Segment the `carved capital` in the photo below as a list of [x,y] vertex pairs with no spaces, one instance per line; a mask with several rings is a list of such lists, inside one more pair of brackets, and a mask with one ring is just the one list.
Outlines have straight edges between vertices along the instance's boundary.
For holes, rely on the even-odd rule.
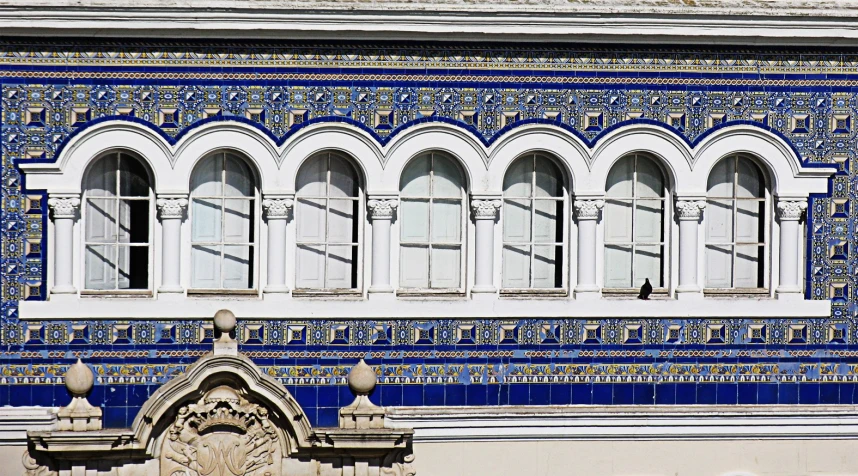
[[695,201],[677,200],[676,205],[676,213],[679,220],[699,220],[702,216],[703,211],[706,206],[706,201]]
[[604,206],[605,202],[602,200],[576,200],[574,203],[575,212],[578,220],[598,220],[600,211]]
[[276,219],[284,219],[288,218],[290,210],[293,205],[293,199],[265,199],[261,202],[266,212],[266,216],[269,220]]
[[188,200],[183,198],[160,198],[155,202],[158,208],[162,219],[180,219],[183,217],[184,211],[188,204]]
[[53,212],[53,217],[56,219],[74,219],[81,202],[78,197],[52,197],[54,198],[49,198],[48,203]]
[[502,200],[489,200],[479,199],[471,201],[471,206],[475,219],[479,220],[482,219],[491,219],[493,220],[497,218],[499,210],[502,205]]
[[398,200],[394,199],[372,199],[367,202],[367,206],[369,213],[370,219],[392,219],[395,211],[398,206]]
[[777,204],[778,217],[782,221],[796,221],[800,219],[803,213],[807,208],[807,200],[779,200]]

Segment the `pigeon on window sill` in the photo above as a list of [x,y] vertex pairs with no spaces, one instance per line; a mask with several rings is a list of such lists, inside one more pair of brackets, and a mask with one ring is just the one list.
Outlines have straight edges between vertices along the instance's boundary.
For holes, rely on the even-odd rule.
[[649,300],[649,297],[654,289],[650,283],[648,278],[646,278],[645,281],[640,290],[640,295],[639,293],[638,299]]

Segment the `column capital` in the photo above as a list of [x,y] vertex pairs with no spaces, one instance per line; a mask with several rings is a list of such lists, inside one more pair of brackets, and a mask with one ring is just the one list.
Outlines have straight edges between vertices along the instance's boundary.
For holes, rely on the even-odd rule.
[[780,200],[779,198],[777,205],[778,218],[782,221],[798,221],[801,217],[802,213],[807,209],[807,200]]
[[696,221],[700,219],[706,206],[706,202],[702,200],[687,200],[677,199],[676,204],[676,213],[679,220],[689,220]]
[[370,218],[373,219],[389,220],[393,218],[394,213],[399,204],[398,199],[372,199],[367,202],[367,206]]
[[184,211],[188,204],[188,200],[185,198],[177,198],[174,197],[170,198],[159,198],[156,200],[156,204],[162,219],[180,219],[183,217]]
[[471,206],[475,219],[479,220],[484,219],[489,219],[493,220],[497,218],[499,210],[502,205],[502,200],[475,199],[471,201]]
[[63,196],[59,197],[49,197],[48,204],[52,211],[54,219],[74,219],[81,202],[80,198],[76,196]]
[[596,220],[599,218],[600,210],[604,207],[605,201],[597,198],[596,200],[575,200],[574,203],[575,212],[578,220]]
[[276,219],[284,219],[288,218],[290,210],[294,203],[292,199],[286,198],[267,198],[262,201],[262,205],[266,212],[266,216],[269,220]]

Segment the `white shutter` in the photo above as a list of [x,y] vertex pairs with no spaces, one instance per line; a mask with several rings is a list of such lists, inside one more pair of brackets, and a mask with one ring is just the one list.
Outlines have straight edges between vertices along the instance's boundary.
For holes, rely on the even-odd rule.
[[221,288],[220,270],[221,258],[221,247],[217,245],[196,245],[192,247],[192,280],[191,287],[199,289],[216,289]]
[[[118,235],[117,239],[118,243],[131,243],[131,207],[129,201],[120,199],[117,203],[118,208],[119,226]],[[130,286],[130,249],[126,246],[117,246],[117,259],[116,263],[119,268],[117,287],[119,289],[128,289]]]
[[725,246],[707,245],[705,253],[706,264],[706,272],[705,287],[710,288],[728,288],[732,287],[732,246]]
[[[429,205],[428,200],[402,199],[399,216],[400,223],[400,240],[405,243],[429,243]],[[400,253],[400,286],[404,288],[429,288],[429,252],[428,245],[402,245]],[[419,186],[419,181],[411,180],[408,184],[414,184],[412,188]],[[428,191],[428,175],[426,175],[426,182]]]
[[223,287],[229,289],[246,289],[252,286],[250,277],[252,264],[252,260],[251,247],[246,246],[224,245],[223,268]]
[[335,289],[347,289],[352,288],[352,271],[355,264],[353,258],[353,247],[350,245],[345,246],[333,245],[328,245],[327,273],[326,288]]
[[451,289],[460,287],[460,271],[461,267],[460,256],[461,252],[458,246],[454,247],[447,247],[435,245],[431,252],[431,286],[434,288]]
[[553,246],[539,246],[534,246],[533,267],[533,282],[532,286],[535,288],[552,288],[556,287],[556,273],[558,261],[560,257],[557,252],[557,247]]
[[502,265],[503,288],[530,288],[529,272],[530,264],[530,246],[507,245],[503,246]]
[[649,278],[651,285],[655,287],[663,287],[662,276],[662,245],[650,246],[638,244],[635,249],[634,263],[635,279],[631,286],[636,288],[644,284],[646,278]]
[[734,286],[738,288],[754,288],[758,287],[759,279],[759,266],[761,259],[760,253],[762,247],[755,245],[737,245],[736,250],[736,258],[734,282]]
[[325,259],[324,245],[315,246],[307,245],[299,245],[297,251],[296,268],[296,287],[300,289],[320,289],[324,288],[324,281]]
[[625,245],[611,245],[606,243],[605,248],[606,252],[605,257],[605,287],[610,288],[626,288],[631,287],[631,269],[632,263],[631,246]]
[[400,287],[407,288],[429,288],[429,247],[426,245],[401,245],[400,250]]

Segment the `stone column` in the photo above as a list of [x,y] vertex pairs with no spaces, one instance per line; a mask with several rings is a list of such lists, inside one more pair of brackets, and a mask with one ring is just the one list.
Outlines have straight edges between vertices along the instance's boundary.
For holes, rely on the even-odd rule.
[[51,289],[51,294],[73,294],[77,293],[74,283],[73,275],[74,253],[74,223],[77,217],[78,208],[81,202],[78,196],[49,197],[48,204],[53,213],[54,229],[54,283]]
[[493,264],[494,260],[494,227],[502,204],[502,200],[486,199],[475,199],[470,202],[475,222],[475,283],[470,292],[475,293],[484,293],[488,294],[495,293]]
[[162,261],[160,293],[180,293],[184,291],[181,285],[181,226],[188,200],[182,197],[158,198],[156,204],[158,208],[161,221],[162,236],[161,251]]
[[778,216],[780,223],[779,277],[779,284],[776,290],[777,299],[793,299],[798,300],[802,299],[802,288],[799,278],[798,258],[799,252],[799,221],[807,206],[807,200],[785,200],[779,199],[777,205]]
[[699,298],[703,296],[701,287],[699,286],[697,274],[698,268],[698,236],[703,211],[706,206],[706,202],[701,200],[685,200],[677,199],[676,204],[676,212],[679,222],[679,282],[675,292],[678,299]]
[[288,293],[289,289],[286,283],[286,226],[293,200],[285,198],[272,198],[263,200],[262,204],[266,212],[268,227],[267,270],[267,284],[263,291],[267,294],[280,293]]
[[390,242],[390,229],[395,210],[398,206],[398,199],[383,198],[381,199],[370,199],[367,203],[368,211],[372,229],[372,249],[371,282],[370,293],[392,293],[393,289],[390,283],[390,256],[392,252]]
[[597,225],[600,215],[600,211],[604,206],[604,200],[575,200],[574,206],[578,224],[577,276],[577,284],[575,288],[575,299],[591,299],[600,297],[601,287],[597,284],[596,273],[597,262],[596,237]]

